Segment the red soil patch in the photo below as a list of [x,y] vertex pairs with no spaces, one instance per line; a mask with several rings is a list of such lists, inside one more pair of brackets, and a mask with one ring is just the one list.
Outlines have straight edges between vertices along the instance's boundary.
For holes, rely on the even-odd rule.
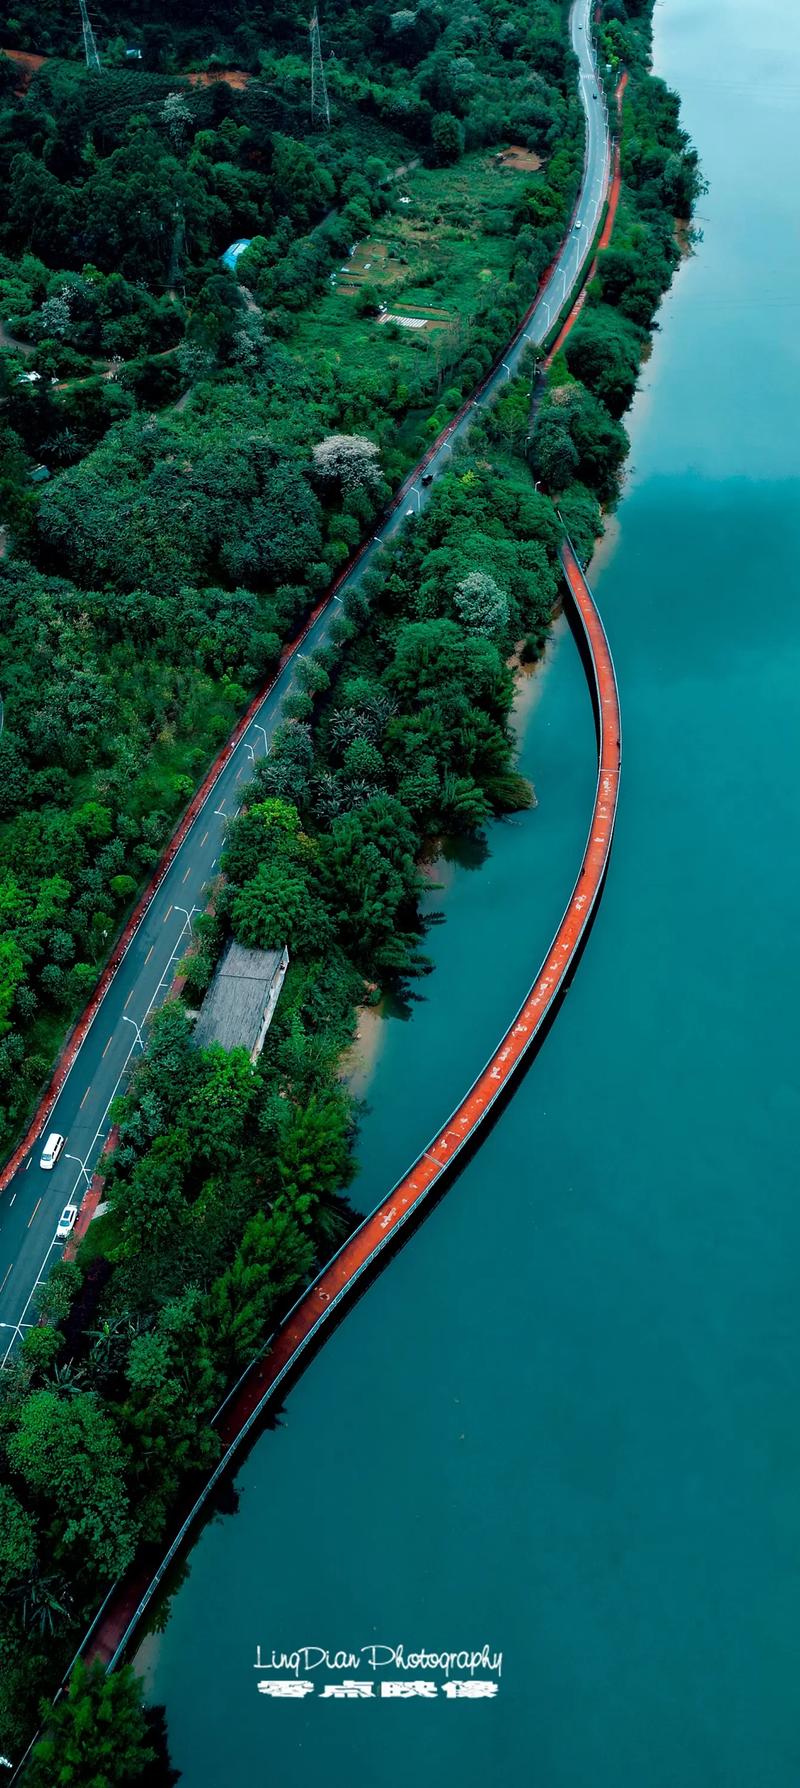
[[242,90],[246,88],[254,77],[246,71],[239,69],[226,69],[228,70],[194,72],[186,74],[183,78],[195,85],[209,86],[223,81],[236,90]]
[[500,152],[495,158],[497,164],[510,168],[515,171],[538,171],[543,165],[542,159],[534,152],[518,145],[511,145]]
[[17,92],[26,92],[34,75],[47,59],[41,55],[9,49],[5,49],[0,52],[11,61],[17,64],[20,71]]

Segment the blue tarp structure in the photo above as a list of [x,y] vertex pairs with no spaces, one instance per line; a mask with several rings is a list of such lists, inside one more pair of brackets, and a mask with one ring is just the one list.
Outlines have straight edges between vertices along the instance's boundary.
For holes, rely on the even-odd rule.
[[220,258],[222,263],[231,271],[235,271],[236,263],[239,257],[249,246],[252,239],[239,239],[232,244]]

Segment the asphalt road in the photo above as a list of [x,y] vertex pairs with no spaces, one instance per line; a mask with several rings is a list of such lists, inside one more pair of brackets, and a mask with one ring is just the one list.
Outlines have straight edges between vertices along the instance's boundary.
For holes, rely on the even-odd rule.
[[[237,813],[252,762],[267,751],[283,700],[294,684],[294,662],[290,662],[262,703],[194,821],[128,949],[88,1031],[40,1137],[0,1198],[0,1360],[5,1361],[25,1329],[36,1320],[34,1294],[64,1250],[55,1233],[63,1206],[81,1201],[109,1128],[109,1107],[124,1083],[131,1059],[142,1048],[146,1018],[163,1000],[189,941],[192,919],[206,904],[206,887],[214,875],[223,845],[226,822]],[[578,217],[531,318],[509,346],[503,362],[424,468],[435,476],[446,469],[454,442],[467,432],[480,405],[488,404],[519,369],[526,350],[541,343],[578,279],[589,250],[604,199],[611,158],[603,93],[595,79],[589,31],[590,0],[576,0],[570,19],[571,38],[580,63],[580,88],[587,119],[587,149]],[[427,503],[431,488],[422,484],[420,467],[402,502],[364,549],[336,596],[304,639],[306,652],[324,642],[347,583],[357,581],[387,540]],[[45,1137],[53,1130],[65,1135],[65,1146],[53,1171],[41,1170],[39,1160]]]

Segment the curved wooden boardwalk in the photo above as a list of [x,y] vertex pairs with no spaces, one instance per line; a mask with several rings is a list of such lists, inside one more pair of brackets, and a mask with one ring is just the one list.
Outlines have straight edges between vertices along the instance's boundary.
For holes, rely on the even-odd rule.
[[113,1667],[130,1639],[192,1523],[216,1483],[284,1381],[298,1369],[346,1303],[356,1299],[366,1275],[402,1241],[406,1225],[428,1205],[541,1039],[582,947],[604,883],[613,837],[621,762],[620,708],[614,667],[602,621],[572,546],[565,540],[560,551],[570,617],[580,643],[594,702],[598,742],[598,777],[585,853],[567,907],[536,978],[500,1043],[452,1115],[381,1204],[361,1224],[306,1291],[222,1405],[214,1424],[224,1449],[215,1473],[187,1511],[169,1551],[155,1570],[144,1560],[112,1589],[81,1649],[84,1656]]

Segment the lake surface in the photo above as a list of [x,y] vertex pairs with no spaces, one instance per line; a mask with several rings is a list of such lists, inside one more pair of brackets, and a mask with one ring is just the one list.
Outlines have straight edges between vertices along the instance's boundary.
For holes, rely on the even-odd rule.
[[[800,811],[800,661],[798,464],[800,211],[795,178],[800,41],[791,0],[667,0],[657,9],[656,68],[677,87],[711,187],[700,206],[703,243],[677,276],[630,421],[633,469],[613,532],[592,574],[620,675],[626,756],[615,854],[596,925],[571,990],[538,1060],[468,1169],[291,1391],[280,1428],[260,1438],[238,1475],[239,1512],[204,1529],[165,1631],[142,1648],[153,1699],[166,1702],[172,1752],[185,1788],[243,1785],[397,1788],[527,1781],[549,1788],[795,1788],[800,1776],[797,1664],[800,1623],[800,1392],[798,1134],[796,886]],[[525,731],[521,762],[537,783],[538,809],[492,829],[484,867],[453,866],[428,947],[437,965],[409,1022],[389,1022],[371,1082],[357,1198],[368,1204],[396,1177],[483,1061],[542,955],[579,861],[593,783],[591,715],[576,653],[560,636]],[[438,1650],[489,1645],[505,1654],[498,1697],[484,1701],[273,1702],[255,1692],[255,1644],[267,1650],[383,1643]]]

